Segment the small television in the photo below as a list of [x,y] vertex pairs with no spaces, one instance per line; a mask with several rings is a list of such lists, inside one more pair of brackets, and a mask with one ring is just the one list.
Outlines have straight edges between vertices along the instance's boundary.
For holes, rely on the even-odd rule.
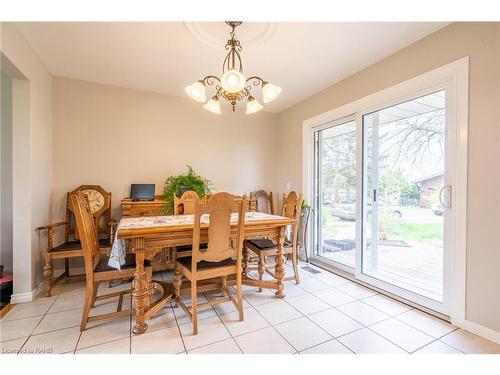
[[130,197],[133,201],[150,201],[154,200],[155,194],[155,184],[131,184]]

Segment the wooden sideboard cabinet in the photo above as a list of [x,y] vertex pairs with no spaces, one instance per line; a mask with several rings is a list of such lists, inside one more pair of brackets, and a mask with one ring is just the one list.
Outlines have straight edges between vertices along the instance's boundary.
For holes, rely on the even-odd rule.
[[134,201],[129,198],[122,199],[121,204],[123,217],[130,217],[153,216],[160,216],[165,214],[165,202],[160,195],[156,195],[154,200],[150,201]]

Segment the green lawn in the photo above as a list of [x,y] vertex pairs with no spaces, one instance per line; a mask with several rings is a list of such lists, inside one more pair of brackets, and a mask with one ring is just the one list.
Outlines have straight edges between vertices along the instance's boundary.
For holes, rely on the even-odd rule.
[[[426,209],[415,207],[406,207],[402,209],[404,217],[400,218],[384,216],[380,217],[379,230],[379,235],[384,232],[389,239],[397,239],[413,241],[432,240],[442,240],[443,236],[442,229],[442,223],[439,217],[434,216],[431,212]],[[324,229],[327,231],[339,226],[354,222],[343,221],[331,216],[331,205],[324,205],[322,211]]]

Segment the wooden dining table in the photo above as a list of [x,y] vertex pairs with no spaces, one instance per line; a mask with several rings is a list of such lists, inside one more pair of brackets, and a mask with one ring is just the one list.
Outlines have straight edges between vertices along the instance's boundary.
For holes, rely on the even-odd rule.
[[[144,260],[152,260],[155,256],[166,248],[173,248],[172,261],[175,262],[176,257],[175,250],[177,246],[192,244],[194,221],[194,215],[173,215],[169,216],[157,216],[126,218],[122,218],[118,226],[116,241],[121,241],[121,246],[128,251],[135,253],[136,267],[132,288],[132,298],[136,320],[133,330],[135,334],[144,333],[147,329],[146,320],[163,307],[172,298],[173,288],[165,295],[156,302],[151,302],[152,292],[152,281],[148,279],[144,265]],[[298,226],[298,220],[285,217],[256,212],[246,212],[245,217],[244,239],[265,238],[273,240],[277,245],[277,253],[275,257],[275,280],[259,280],[251,278],[244,273],[242,279],[243,284],[263,288],[274,289],[276,298],[281,298],[285,297],[284,282],[284,261],[283,248],[286,226]],[[200,241],[208,241],[209,219],[202,216],[201,225]],[[236,234],[237,213],[232,213],[231,222]],[[207,285],[207,290],[213,286]],[[112,256],[115,247],[113,245]]]

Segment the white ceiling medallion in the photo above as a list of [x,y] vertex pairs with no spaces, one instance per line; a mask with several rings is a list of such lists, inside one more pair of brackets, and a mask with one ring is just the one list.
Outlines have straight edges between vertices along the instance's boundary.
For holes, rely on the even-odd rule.
[[[252,88],[262,87],[262,95],[264,103],[268,103],[276,99],[281,94],[282,88],[275,85],[255,75],[245,77],[243,73],[243,66],[241,52],[243,48],[242,43],[236,35],[236,28],[242,25],[243,21],[226,21],[225,23],[231,30],[229,34],[230,39],[225,44],[226,55],[223,63],[222,76],[212,75],[208,75],[185,88],[187,95],[198,102],[205,102],[207,97],[206,91],[210,86],[214,88],[214,94],[209,101],[202,107],[213,113],[221,114],[220,98],[224,99],[231,104],[233,113],[235,112],[236,106],[240,101],[246,99],[247,103],[246,110],[247,114],[255,113],[263,109],[263,106],[254,98]],[[252,29],[250,26],[247,31]]]
[[[219,22],[184,22],[184,25],[190,34],[203,43],[212,47],[219,49],[223,46],[223,42],[227,41],[227,29]],[[250,22],[244,24],[240,31],[239,39],[244,43],[246,48],[257,46],[268,40],[274,33],[277,27],[277,23],[273,22]]]

